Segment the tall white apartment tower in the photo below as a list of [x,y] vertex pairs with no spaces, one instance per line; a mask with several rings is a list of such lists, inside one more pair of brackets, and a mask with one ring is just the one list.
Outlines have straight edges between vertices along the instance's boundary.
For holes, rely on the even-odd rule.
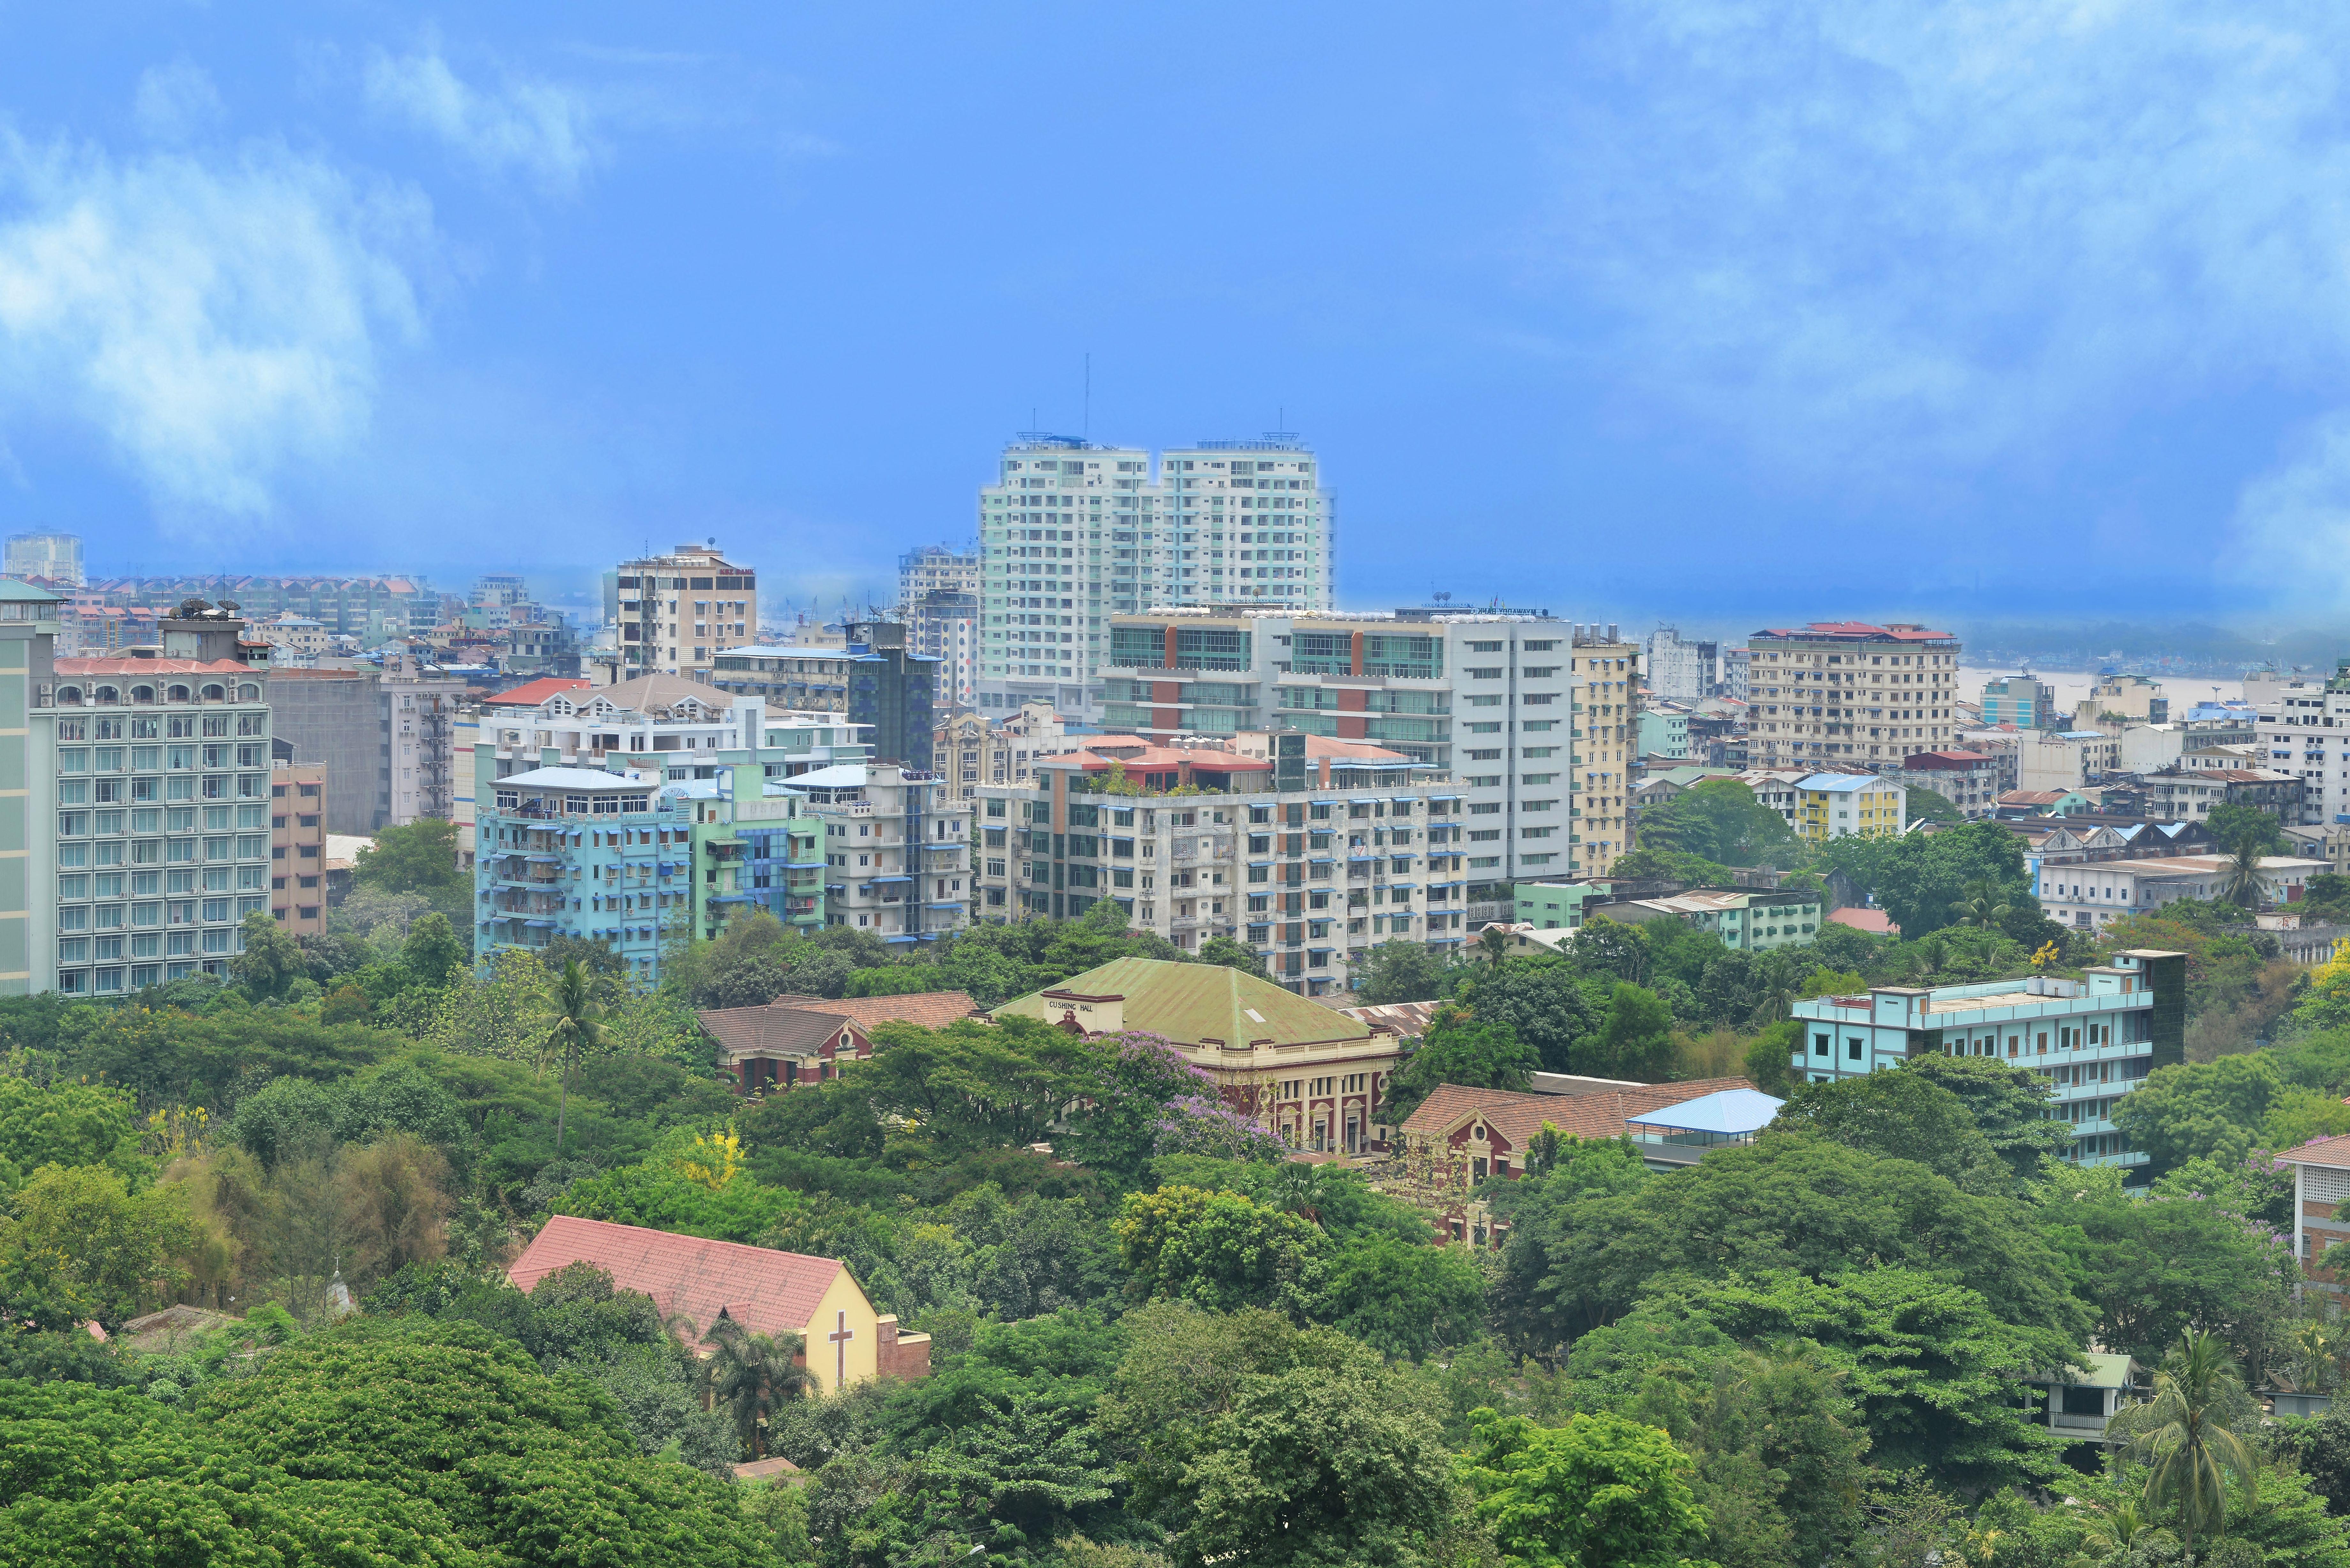
[[1160,467],[1166,538],[1172,550],[1162,607],[1215,604],[1314,614],[1332,609],[1330,496],[1319,487],[1318,465],[1310,450],[1290,438],[1275,436],[1254,441],[1205,442],[1163,453]]
[[1107,652],[1108,616],[1173,607],[1222,605],[1303,612],[1326,611],[1332,604],[1331,497],[1320,486],[1317,460],[1307,447],[1285,436],[1169,450],[1155,464],[1150,451],[1031,434],[1005,448],[996,481],[982,488],[979,512],[982,560],[979,709],[1009,715],[1031,700],[1048,701],[1068,718],[1094,721],[1104,701],[1097,671]]

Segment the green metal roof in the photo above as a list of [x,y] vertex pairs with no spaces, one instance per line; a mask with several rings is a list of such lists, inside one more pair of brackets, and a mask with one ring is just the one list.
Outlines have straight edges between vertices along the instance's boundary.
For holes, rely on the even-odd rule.
[[[1255,1042],[1287,1044],[1367,1038],[1369,1028],[1347,1015],[1290,992],[1280,986],[1222,965],[1127,958],[1085,971],[1047,989],[1092,996],[1123,996],[1126,1028],[1161,1034],[1181,1045],[1212,1041],[1239,1047]],[[1018,1013],[1056,1023],[1064,1010],[1043,991],[1005,1002],[994,1010],[997,1014]]]
[[63,603],[62,597],[26,582],[12,578],[0,578],[0,602],[31,602]]

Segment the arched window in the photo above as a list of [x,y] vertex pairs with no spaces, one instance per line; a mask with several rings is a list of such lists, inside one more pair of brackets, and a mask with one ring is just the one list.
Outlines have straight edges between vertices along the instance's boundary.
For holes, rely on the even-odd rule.
[[131,688],[131,701],[140,703],[151,703],[155,699],[155,691],[153,686],[140,685]]
[[187,701],[191,696],[191,689],[185,684],[173,684],[168,688],[167,697],[170,701]]
[[202,688],[201,696],[203,701],[223,701],[225,697],[225,691],[224,685],[217,683],[207,683]]
[[61,705],[80,705],[84,700],[81,689],[77,686],[65,686],[58,689],[56,701]]
[[120,701],[119,689],[111,685],[100,685],[93,691],[93,700],[98,702],[111,703]]
[[261,690],[256,684],[245,683],[238,686],[238,700],[242,701],[255,701],[261,700]]

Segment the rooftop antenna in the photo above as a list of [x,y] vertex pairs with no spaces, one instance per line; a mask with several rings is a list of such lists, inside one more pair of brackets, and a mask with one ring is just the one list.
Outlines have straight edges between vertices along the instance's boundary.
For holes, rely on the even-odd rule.
[[1081,440],[1089,441],[1090,380],[1090,354],[1088,350],[1084,357],[1084,389],[1081,420]]

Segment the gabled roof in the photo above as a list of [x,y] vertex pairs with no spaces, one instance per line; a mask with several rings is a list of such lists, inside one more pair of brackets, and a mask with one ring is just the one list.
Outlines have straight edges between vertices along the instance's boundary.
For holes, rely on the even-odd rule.
[[1547,1123],[1564,1135],[1592,1138],[1616,1137],[1627,1132],[1627,1119],[1731,1090],[1752,1091],[1754,1086],[1742,1077],[1642,1085],[1575,1095],[1533,1094],[1440,1084],[1403,1126],[1406,1133],[1440,1137],[1472,1116],[1481,1118],[1516,1150],[1524,1150]]
[[723,1314],[753,1333],[804,1332],[844,1266],[837,1261],[568,1216],[555,1216],[507,1271],[510,1282],[526,1293],[544,1276],[574,1262],[588,1262],[609,1273],[618,1288],[649,1295],[664,1318],[681,1315],[692,1324],[695,1336],[708,1334]]
[[830,999],[788,994],[777,996],[772,1005],[775,1009],[803,1010],[848,1019],[867,1032],[886,1023],[906,1023],[927,1028],[940,1028],[981,1012],[974,1000],[964,992],[951,990],[878,997]]
[[1274,983],[1222,965],[1126,958],[1076,975],[1049,989],[1010,1001],[993,1010],[1000,1015],[1010,1012],[1057,1023],[1067,1010],[1065,1000],[1122,997],[1124,1027],[1162,1034],[1181,1046],[1212,1044],[1240,1047],[1255,1043],[1291,1044],[1363,1041],[1372,1035],[1369,1027],[1353,1017],[1296,995]]
[[591,683],[585,680],[554,677],[544,677],[484,700],[484,707],[536,707],[548,698],[559,692],[588,689]]
[[770,1006],[755,1006],[696,1012],[696,1018],[731,1059],[748,1056],[799,1056],[816,1054],[827,1041],[850,1024],[849,1020],[837,1013]]

